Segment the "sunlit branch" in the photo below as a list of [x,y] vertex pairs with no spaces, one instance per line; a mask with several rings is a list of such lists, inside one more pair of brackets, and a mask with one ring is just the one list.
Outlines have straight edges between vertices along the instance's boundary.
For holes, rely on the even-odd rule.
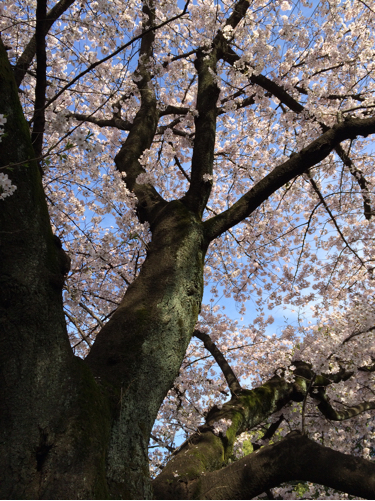
[[[346,100],[350,98],[351,99],[361,102],[365,101],[365,96],[364,98],[362,94],[330,94],[325,96],[325,99],[336,100]],[[306,95],[310,92],[306,89],[298,85],[295,85],[295,89],[300,93]]]
[[196,49],[174,56],[169,60],[163,62],[163,67],[166,68],[167,68],[170,63],[181,59],[184,59],[192,55],[196,54]]
[[[191,167],[191,182],[187,193],[183,200],[190,209],[201,215],[203,212],[211,192],[212,184],[212,176],[216,131],[217,110],[216,105],[220,91],[217,81],[217,62],[222,55],[223,40],[225,40],[220,30],[213,40],[209,53],[202,47],[196,51],[197,56],[194,63],[198,75],[197,106],[198,116],[195,117],[195,133],[194,146]],[[233,6],[233,10],[225,25],[234,29],[245,15],[250,3],[246,0],[240,0]]]
[[193,335],[199,339],[203,342],[205,347],[212,355],[219,366],[227,382],[227,383],[233,397],[240,392],[242,388],[239,382],[232,369],[221,352],[216,345],[211,339],[209,335],[199,330],[195,330]]
[[[216,104],[219,94],[219,88],[216,81],[217,47],[213,47],[209,56],[200,50],[195,61],[195,65],[198,75],[197,106],[198,116],[194,117],[195,127],[194,147],[191,164],[191,182],[183,202],[193,211],[200,215],[202,214],[211,192],[212,184],[212,176],[216,130]],[[203,176],[208,176],[207,180]]]
[[[257,75],[253,74],[253,69],[251,66],[245,65],[243,69],[239,70],[246,75],[250,72],[249,81],[258,85],[268,92],[269,92],[276,97],[293,111],[300,113],[305,110],[303,106],[285,91],[285,89],[268,78],[261,74]],[[227,43],[224,49],[222,59],[232,66],[234,66],[236,62],[241,59]]]
[[[255,95],[253,95],[243,99],[240,103],[236,103],[235,108],[237,110],[244,108],[251,105],[255,103],[254,96]],[[218,117],[219,116],[223,114],[227,112],[226,111],[224,108],[218,108],[217,113]]]

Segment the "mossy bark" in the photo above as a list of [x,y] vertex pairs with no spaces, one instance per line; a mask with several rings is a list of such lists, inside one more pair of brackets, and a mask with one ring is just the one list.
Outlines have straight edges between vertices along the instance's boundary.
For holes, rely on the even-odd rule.
[[[206,416],[206,424],[199,429],[179,450],[153,482],[153,486],[156,498],[165,499],[186,499],[190,498],[201,499],[204,494],[201,488],[205,485],[207,490],[207,482],[202,483],[199,479],[206,474],[220,469],[226,466],[233,452],[233,447],[237,436],[259,424],[272,414],[292,400],[301,401],[308,388],[308,380],[298,375],[293,383],[288,383],[282,378],[275,376],[263,385],[252,390],[243,390],[220,408],[214,406]],[[222,419],[230,420],[231,424],[224,434],[214,435],[214,424]]]
[[[146,498],[152,496],[148,479],[148,463],[147,450],[150,433],[162,401],[177,375],[198,316],[203,292],[203,263],[205,248],[201,222],[181,202],[175,201],[166,205],[159,213],[152,226],[152,240],[149,246],[146,260],[138,277],[128,289],[118,309],[98,336],[87,360],[94,373],[104,381],[117,388],[118,410],[113,428],[108,458],[108,479],[111,485],[117,485],[120,493],[127,486],[131,490],[127,495]],[[144,485],[139,479],[144,479]]]
[[221,469],[201,474],[198,478],[192,479],[177,477],[167,485],[161,494],[160,499],[252,499],[267,490],[278,486],[282,483],[298,479],[304,481],[315,482],[351,494],[357,498],[373,499],[375,490],[375,466],[373,462],[362,458],[343,454],[318,444],[299,432],[294,431],[285,438],[271,445],[266,446]]

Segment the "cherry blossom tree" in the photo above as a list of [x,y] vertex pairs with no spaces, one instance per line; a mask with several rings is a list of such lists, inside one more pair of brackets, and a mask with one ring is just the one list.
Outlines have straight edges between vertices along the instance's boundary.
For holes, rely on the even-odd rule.
[[[0,491],[3,498],[235,499],[264,498],[372,498],[375,491],[374,440],[374,213],[375,9],[367,0],[276,1],[178,0],[58,0],[4,0],[0,7],[0,254],[1,278]],[[221,296],[235,300],[239,318],[252,309],[251,323],[227,316]],[[272,311],[287,317],[271,336]]]

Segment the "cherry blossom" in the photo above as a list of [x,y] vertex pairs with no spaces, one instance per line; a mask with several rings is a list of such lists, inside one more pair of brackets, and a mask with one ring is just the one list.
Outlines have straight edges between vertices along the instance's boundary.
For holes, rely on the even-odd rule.
[[[374,295],[374,161],[373,132],[357,132],[363,122],[374,118],[375,102],[375,14],[371,3],[356,0],[309,2],[268,2],[261,0],[248,1],[238,20],[232,12],[233,2],[199,0],[189,3],[183,16],[184,3],[172,0],[154,1],[154,39],[147,54],[143,49],[142,33],[151,15],[140,0],[73,2],[45,34],[47,56],[44,137],[38,160],[54,233],[58,235],[73,262],[62,292],[70,342],[76,355],[83,358],[89,353],[97,335],[119,306],[124,294],[140,273],[152,238],[151,225],[141,215],[140,195],[151,186],[166,202],[183,199],[194,181],[196,132],[204,107],[198,99],[201,85],[197,54],[202,55],[202,67],[208,67],[205,78],[217,91],[212,159],[199,159],[205,166],[198,175],[204,189],[211,190],[202,211],[202,221],[209,222],[237,206],[280,168],[280,175],[304,154],[307,167],[269,193],[242,218],[212,236],[204,261],[204,283],[208,301],[201,305],[196,329],[210,336],[242,386],[252,390],[276,376],[293,385],[298,375],[298,362],[308,363],[314,375],[304,401],[290,403],[237,438],[232,461],[283,438],[294,429],[306,429],[310,438],[334,450],[373,460],[374,450],[373,410],[369,408],[351,418],[350,424],[329,419],[316,408],[331,405],[341,413],[361,402],[373,402],[375,310]],[[175,382],[161,406],[151,435],[149,452],[151,476],[158,476],[179,445],[204,423],[210,408],[220,409],[231,396],[226,377],[199,337],[192,337]],[[20,98],[27,121],[34,123],[36,61],[33,57],[24,73],[20,61],[36,27],[36,2],[5,0],[0,8],[0,33],[20,88]],[[156,101],[157,119],[152,137],[136,159],[139,170],[136,176],[116,167],[114,159],[130,137],[145,95]],[[277,487],[272,492],[282,499],[314,498],[341,499],[343,494],[308,482]],[[320,140],[350,124],[357,130],[336,141],[327,154],[307,165],[318,149]],[[0,173],[0,204],[15,193],[10,166]],[[213,424],[213,434],[225,436],[233,421],[223,418]],[[321,391],[313,382],[319,376],[338,380]],[[226,298],[235,302],[236,314],[226,315]],[[7,117],[0,114],[0,142],[6,131]],[[273,423],[279,423],[272,437],[263,438]],[[216,57],[213,42],[220,39],[220,57]]]

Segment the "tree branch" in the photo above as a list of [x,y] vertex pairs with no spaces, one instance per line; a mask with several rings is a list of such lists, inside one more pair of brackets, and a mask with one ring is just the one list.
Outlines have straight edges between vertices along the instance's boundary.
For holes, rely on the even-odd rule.
[[89,348],[91,348],[92,347],[92,343],[88,336],[85,335],[85,334],[80,327],[78,322],[76,318],[71,315],[70,314],[66,309],[64,309],[64,313],[67,317],[72,323],[75,327],[79,333],[83,341],[85,341]]
[[[198,115],[195,119],[195,134],[191,173],[191,181],[189,189],[184,198],[182,199],[189,209],[194,211],[201,216],[211,193],[215,142],[216,133],[217,105],[220,90],[217,84],[216,69],[217,61],[222,55],[223,42],[225,38],[220,30],[215,37],[209,52],[202,48],[197,51],[197,57],[194,63],[198,74],[197,109]],[[232,13],[226,21],[226,25],[234,29],[245,15],[250,3],[246,0],[240,0],[234,5]]]
[[[216,105],[219,94],[219,89],[216,80],[217,49],[215,40],[210,54],[206,54],[202,50],[198,52],[195,64],[198,75],[197,108],[198,114],[194,119],[195,123],[195,133],[194,146],[191,167],[191,183],[183,201],[188,208],[201,216],[209,197],[212,186],[212,178],[216,129],[216,120],[217,116]],[[206,180],[203,176],[207,176]]]
[[[344,455],[323,447],[297,432],[274,445],[260,448],[255,446],[253,453],[225,468],[232,453],[236,436],[258,425],[273,413],[292,401],[302,402],[307,394],[317,389],[322,393],[325,386],[345,379],[346,375],[344,370],[337,379],[331,375],[319,375],[315,377],[310,364],[295,360],[294,383],[288,383],[282,378],[275,376],[261,386],[250,390],[243,390],[220,408],[215,406],[207,413],[205,425],[200,427],[175,453],[160,475],[153,482],[155,498],[168,499],[188,499],[194,496],[200,499],[249,499],[281,483],[293,480],[305,480],[320,483],[360,496],[358,478],[352,477],[352,483],[338,485],[339,477],[335,477],[335,470],[331,466],[313,471],[306,461],[311,457],[309,451],[301,453],[302,463],[299,456],[301,444],[317,454],[327,454],[330,459],[336,455],[341,465],[347,460],[359,461],[358,465],[371,465],[373,478],[375,475],[375,465],[365,460]],[[372,403],[368,402],[345,411],[348,418],[368,409]],[[274,455],[275,459],[267,468],[262,466],[254,478],[254,469],[260,457],[269,462]],[[281,416],[265,433],[264,438],[270,438],[283,420]],[[215,434],[215,425],[225,419],[228,425],[226,432]],[[290,448],[288,440],[293,436],[298,438],[298,446]],[[246,466],[250,467],[252,476],[244,478],[241,473],[247,471]],[[241,465],[238,476],[233,474],[235,465]],[[321,476],[321,472],[332,477],[327,484],[325,476]],[[289,457],[288,461],[278,458],[278,454]],[[338,414],[331,410],[332,420],[337,418]],[[221,486],[218,491],[212,486]],[[200,485],[205,485],[204,489],[200,491]],[[222,482],[222,474],[226,478]]]
[[341,145],[337,145],[335,149],[338,155],[341,159],[345,166],[347,166],[349,171],[356,180],[358,184],[361,189],[363,199],[364,213],[366,219],[370,220],[373,215],[373,210],[372,210],[370,197],[368,195],[369,188],[369,184],[365,178],[362,171],[360,169],[356,168],[348,154],[344,150]]
[[186,14],[187,10],[190,0],[187,0],[184,7],[183,11],[179,14],[163,22],[158,25],[152,26],[148,28],[143,30],[141,34],[134,37],[128,42],[124,44],[114,51],[105,57],[93,63],[75,77],[67,84],[52,98],[46,103],[46,107],[53,103],[59,96],[74,84],[78,80],[101,64],[111,59],[118,54],[138,40],[141,39],[150,33],[162,27],[175,20],[180,18]]
[[[258,85],[271,94],[276,97],[291,110],[298,114],[306,111],[304,106],[292,97],[285,89],[268,78],[260,74],[255,76],[253,73],[248,77],[251,82]],[[364,206],[364,214],[366,219],[370,220],[373,214],[369,197],[366,192],[368,191],[368,183],[360,170],[355,167],[348,154],[346,154],[341,145],[336,145],[335,150],[343,162],[348,168],[350,172],[355,178],[361,188]],[[233,66],[240,58],[226,42],[223,43],[225,47],[223,54],[223,59]],[[246,66],[240,71],[245,74],[250,70],[251,72],[255,69],[248,65],[244,65]],[[329,128],[323,123],[315,119],[321,127],[323,132],[326,132]],[[349,96],[355,98],[360,99],[360,96]],[[252,104],[250,96],[248,104]],[[312,113],[308,112],[313,119]],[[304,90],[298,88],[300,92]],[[305,90],[304,94],[309,94]]]
[[279,486],[283,482],[298,480],[313,482],[333,488],[361,498],[372,499],[375,491],[375,463],[362,458],[344,454],[321,445],[311,440],[307,436],[294,431],[275,444],[263,447],[259,450],[248,455],[224,468],[202,475],[198,479],[182,481],[181,477],[172,477],[169,483],[165,482],[161,486],[157,476],[154,482],[156,498],[168,499],[251,499],[262,493],[267,489]]
[[203,342],[205,347],[212,355],[219,366],[228,384],[232,397],[236,396],[238,394],[243,390],[239,382],[232,369],[221,352],[216,345],[211,339],[209,335],[205,333],[195,329],[193,335],[199,339]]
[[48,30],[45,28],[46,18],[47,0],[37,0],[36,17],[36,30],[35,34],[36,50],[36,75],[35,98],[33,122],[33,128],[31,138],[36,158],[40,157],[42,153],[45,124],[45,111],[44,107],[45,103],[45,98],[47,83],[46,75],[47,67],[46,44],[46,34]]
[[[276,97],[293,111],[297,113],[304,111],[304,107],[284,90],[285,89],[268,78],[260,74],[256,75],[252,73],[254,69],[251,66],[245,65],[245,67],[240,71],[246,75],[250,70],[249,80],[253,83],[258,85],[268,92],[269,92]],[[234,66],[236,62],[240,60],[240,58],[228,44],[225,40],[223,43],[224,46],[222,59],[232,66]]]
[[159,116],[155,92],[151,81],[152,77],[148,68],[149,61],[153,54],[153,44],[156,30],[152,29],[155,19],[155,11],[153,3],[144,1],[142,9],[148,20],[143,33],[138,64],[135,74],[135,82],[139,90],[141,98],[141,105],[134,119],[132,126],[126,139],[115,159],[117,169],[126,174],[125,181],[128,189],[136,194],[138,201],[138,213],[141,221],[149,221],[156,213],[155,208],[167,204],[150,183],[137,183],[137,177],[146,172],[138,160],[144,151],[150,147],[156,132]]
[[334,421],[341,421],[349,419],[369,410],[375,409],[375,401],[371,401],[365,402],[355,405],[349,407],[344,410],[338,411],[333,408],[330,403],[328,397],[325,392],[323,388],[319,388],[317,393],[311,393],[312,397],[320,401],[318,408],[327,419]]
[[255,185],[232,206],[227,210],[208,220],[203,223],[206,229],[206,235],[209,242],[237,224],[247,217],[269,197],[287,182],[292,180],[295,177],[302,174],[328,156],[331,151],[341,142],[347,139],[353,139],[359,136],[367,136],[375,133],[375,116],[374,118],[362,119],[352,118],[343,122],[336,124],[298,153],[291,156],[290,159],[274,168],[271,172]]
[[322,204],[329,215],[336,229],[339,234],[345,245],[357,258],[360,262],[362,266],[366,267],[366,265],[358,254],[350,245],[347,241],[340,228],[336,220],[328,206],[320,190],[312,176],[312,175],[308,170],[307,175],[313,188]]
[[[209,411],[206,417],[206,423],[181,446],[154,482],[156,498],[162,498],[161,489],[165,489],[165,484],[176,483],[176,471],[183,483],[200,477],[203,472],[208,472],[220,468],[227,463],[233,452],[233,446],[237,436],[259,424],[270,415],[280,409],[290,401],[302,401],[308,385],[306,378],[296,375],[294,383],[288,383],[282,378],[275,376],[261,386],[250,390],[243,390],[220,408],[215,406]],[[217,436],[214,432],[215,424],[224,419],[231,423],[226,432]]]
[[68,118],[73,118],[79,121],[92,123],[100,127],[114,127],[120,130],[128,131],[132,128],[132,123],[128,122],[117,117],[114,117],[110,119],[102,119],[89,115],[85,115],[77,113],[70,113],[65,116]]
[[60,0],[47,14],[44,18],[46,20],[43,24],[43,32],[38,34],[38,22],[36,28],[36,32],[30,40],[22,54],[18,60],[13,70],[18,88],[19,87],[28,69],[29,68],[36,53],[37,47],[37,36],[39,35],[44,38],[45,38],[48,32],[56,20],[73,4],[75,0]]

